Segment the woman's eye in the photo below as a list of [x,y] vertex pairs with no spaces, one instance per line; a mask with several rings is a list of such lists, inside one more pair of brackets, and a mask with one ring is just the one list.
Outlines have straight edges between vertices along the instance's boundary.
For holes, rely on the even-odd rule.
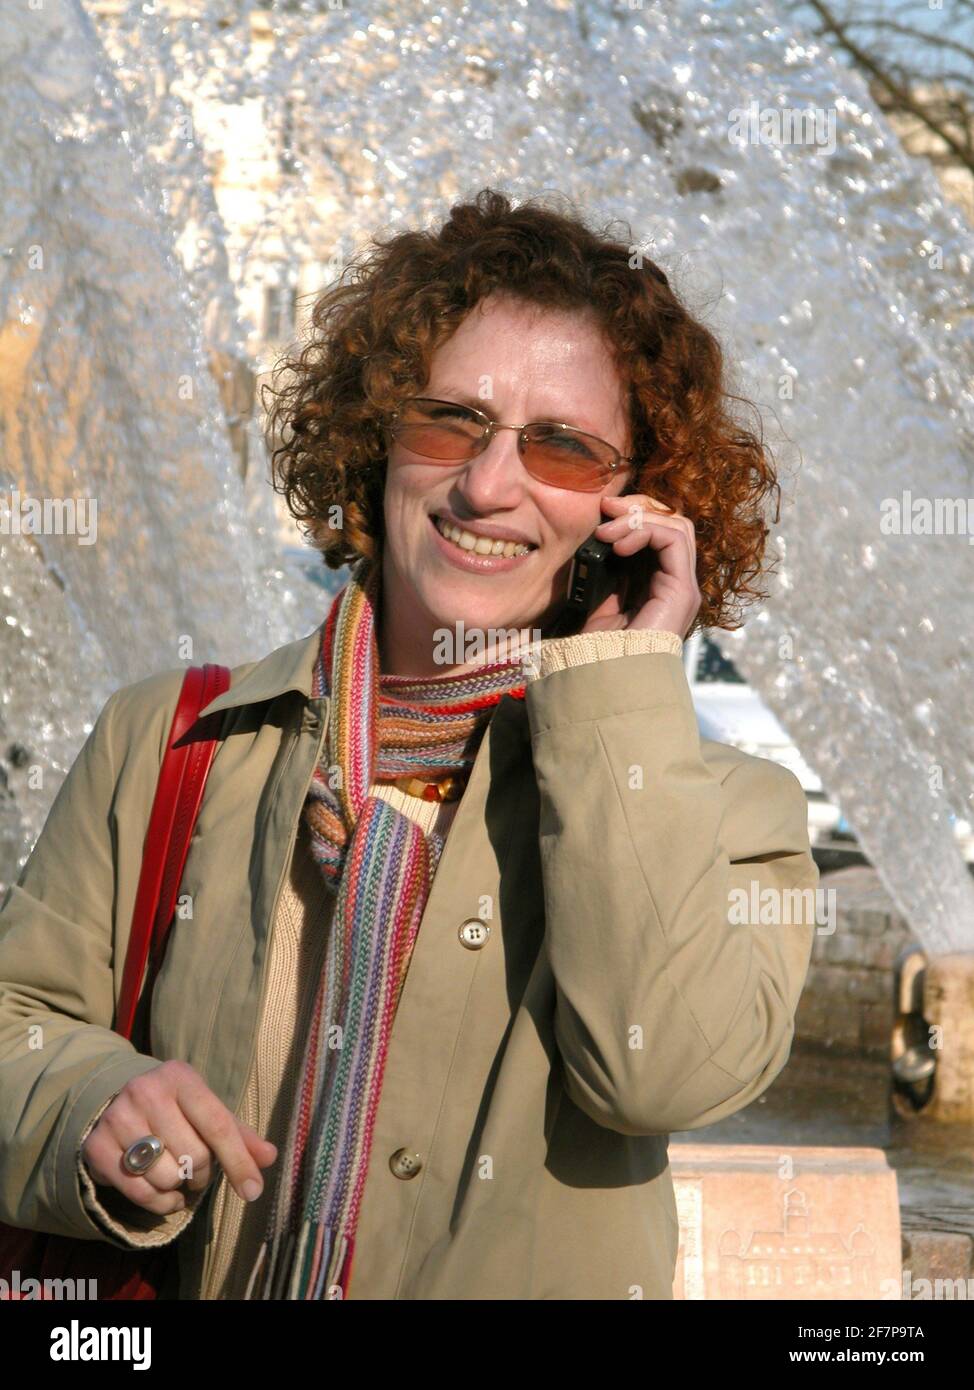
[[571,435],[565,432],[551,433],[544,442],[549,447],[553,446],[560,451],[576,455],[581,458],[593,458],[591,451],[585,441],[576,436]]
[[429,418],[440,422],[455,423],[467,425],[479,425],[476,417],[460,408],[453,410],[444,408],[430,413]]
[[479,423],[468,418],[452,416],[445,416],[437,419],[433,424],[435,428],[446,434],[471,439],[479,437],[482,432]]

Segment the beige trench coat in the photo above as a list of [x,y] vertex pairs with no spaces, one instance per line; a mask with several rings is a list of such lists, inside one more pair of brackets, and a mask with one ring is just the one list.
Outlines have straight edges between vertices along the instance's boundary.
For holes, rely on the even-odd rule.
[[[679,654],[656,650],[554,670],[529,684],[524,701],[505,696],[495,712],[446,842],[395,1017],[348,1297],[374,1299],[670,1299],[679,1231],[667,1154],[668,1134],[707,1125],[738,1111],[766,1089],[787,1060],[811,947],[818,871],[810,854],[804,793],[789,770],[701,738]],[[149,809],[182,674],[172,670],[121,689],[110,698],[60,790],[35,850],[0,914],[0,1218],[16,1225],[116,1243],[84,1206],[76,1164],[80,1137],[93,1117],[128,1080],[167,1059],[185,1059],[232,1110],[240,1105],[254,1057],[270,925],[294,843],[301,808],[327,729],[329,702],[309,697],[320,631],[234,670],[232,688],[206,707],[227,713],[182,884],[193,918],[176,921],[152,1001],[149,1056],[111,1032]],[[188,1212],[144,1221],[154,1242],[177,1240],[181,1297],[198,1297],[211,1245],[213,1184]],[[390,1160],[404,1148],[417,1158],[411,1177]],[[470,918],[489,926],[480,945],[470,948]]]

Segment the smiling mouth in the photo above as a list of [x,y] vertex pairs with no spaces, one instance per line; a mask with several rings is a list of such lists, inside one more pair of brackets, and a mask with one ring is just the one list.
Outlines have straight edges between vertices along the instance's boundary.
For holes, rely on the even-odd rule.
[[435,527],[444,538],[462,550],[479,555],[509,558],[527,554],[538,547],[513,540],[493,539],[475,534],[466,530],[454,523],[433,514],[431,519]]

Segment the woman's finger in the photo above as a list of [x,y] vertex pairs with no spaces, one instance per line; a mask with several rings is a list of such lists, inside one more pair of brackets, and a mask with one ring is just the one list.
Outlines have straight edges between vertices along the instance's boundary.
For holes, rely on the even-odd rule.
[[150,1128],[144,1132],[154,1134],[162,1140],[166,1147],[166,1152],[144,1175],[152,1186],[162,1190],[184,1184],[192,1191],[204,1190],[213,1179],[215,1170],[213,1154],[196,1130],[187,1119],[173,1098],[164,1095],[146,1107]]
[[626,494],[615,496],[606,496],[600,500],[611,512],[622,513],[646,511],[657,512],[662,515],[679,516],[683,515],[680,511],[657,499],[648,494]]
[[185,1209],[187,1204],[185,1195],[181,1188],[159,1191],[144,1178],[123,1174],[121,1181],[111,1184],[127,1199],[142,1208],[156,1215],[169,1215]]
[[276,1145],[264,1138],[251,1126],[245,1122],[238,1119],[237,1123],[245,1143],[256,1161],[261,1168],[266,1167],[276,1159],[278,1151]]
[[132,1202],[157,1214],[168,1214],[186,1206],[178,1166],[171,1154],[164,1152],[145,1176],[132,1174],[123,1166],[123,1155],[130,1145],[154,1132],[149,1118],[130,1102],[119,1097],[102,1117],[98,1125],[87,1138],[82,1149],[84,1161],[93,1180],[101,1185],[113,1187]]
[[195,1175],[194,1188],[204,1179],[204,1186],[212,1177],[212,1153],[182,1114],[174,1096],[171,1084],[163,1084],[160,1076],[150,1072],[134,1079],[119,1095],[102,1117],[123,1153],[128,1146],[149,1135],[157,1137],[164,1144],[164,1152],[142,1176],[157,1191],[170,1191],[181,1186],[188,1173]]
[[621,556],[632,555],[646,546],[651,546],[659,552],[675,546],[674,556],[680,550],[689,554],[684,529],[662,521],[647,522],[641,527],[633,530],[623,529],[617,537],[612,538],[615,553]]
[[260,1170],[245,1140],[238,1121],[234,1115],[207,1086],[199,1075],[188,1066],[176,1089],[176,1099],[184,1114],[212,1152],[234,1190],[244,1201],[255,1200],[263,1190],[263,1180]]
[[[147,1176],[129,1174],[122,1164],[123,1154],[128,1145],[123,1146],[108,1133],[102,1130],[96,1138],[89,1137],[84,1149],[84,1161],[92,1180],[101,1186],[114,1188],[133,1203],[159,1214],[167,1214],[185,1207],[185,1195],[178,1184],[176,1166],[172,1161],[170,1186],[162,1190],[148,1181]],[[163,1155],[152,1168],[163,1164],[168,1155]]]
[[624,502],[628,504],[624,514],[610,519],[596,528],[597,538],[607,541],[621,541],[628,533],[640,536],[643,540],[632,545],[615,547],[617,555],[633,554],[644,544],[649,543],[659,548],[669,543],[663,536],[662,527],[666,526],[678,532],[684,537],[689,564],[694,574],[696,570],[696,544],[695,529],[689,519],[678,512],[670,510],[662,512],[657,509],[664,504],[653,505],[655,499],[642,495],[602,499],[611,502]]

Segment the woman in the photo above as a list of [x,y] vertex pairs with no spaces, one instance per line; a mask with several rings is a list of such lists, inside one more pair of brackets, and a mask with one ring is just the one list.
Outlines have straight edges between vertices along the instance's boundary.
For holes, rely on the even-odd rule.
[[[3,917],[0,944],[0,1218],[24,1226],[139,1247],[177,1242],[180,1296],[190,1298],[671,1298],[678,1235],[667,1134],[717,1122],[762,1094],[787,1060],[815,920],[741,921],[731,906],[742,892],[764,903],[815,887],[802,788],[788,770],[699,737],[680,652],[695,624],[730,626],[759,573],[767,532],[761,505],[777,483],[760,442],[729,415],[719,345],[679,302],[659,269],[573,215],[485,190],[434,232],[407,232],[375,247],[355,278],[318,302],[311,336],[273,403],[275,483],[333,567],[354,561],[351,577],[314,634],[233,671],[231,687],[202,712],[224,711],[221,739],[180,890],[191,911],[177,919],[152,1001],[151,1056],[110,1032],[149,806],[182,672],[170,671],[115,692],[70,773]],[[576,631],[564,631],[566,581],[573,552],[594,532],[622,561],[622,579]],[[141,1176],[125,1171],[125,1151],[154,1135],[163,1152]],[[29,1024],[43,1025],[44,1048],[27,1045]]]

